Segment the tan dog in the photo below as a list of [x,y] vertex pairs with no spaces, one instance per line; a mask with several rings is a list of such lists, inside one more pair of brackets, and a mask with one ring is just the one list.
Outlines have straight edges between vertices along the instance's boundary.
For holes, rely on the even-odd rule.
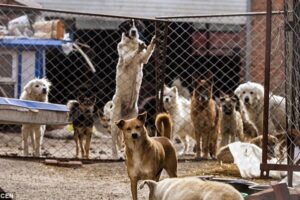
[[194,177],[187,177],[185,178],[179,178],[165,179],[159,182],[157,182],[150,180],[145,181],[141,184],[140,189],[142,189],[146,183],[148,186],[150,191],[149,196],[149,200],[241,200],[243,199],[240,193],[234,188],[230,185],[224,183],[209,181],[204,181],[198,178]]
[[235,138],[238,137],[240,141],[244,141],[243,125],[243,121],[240,113],[238,109],[239,105],[238,106],[239,101],[238,97],[236,95],[232,96],[227,95],[223,95],[220,99],[222,109],[221,120],[221,134],[222,138],[221,142],[220,147],[227,145],[230,143],[235,142]]
[[[156,137],[150,138],[144,125],[146,120],[147,114],[142,112],[137,118],[133,118],[128,120],[119,120],[116,124],[122,131],[124,136],[126,159],[127,170],[131,183],[131,189],[133,200],[137,200],[137,181],[142,180],[149,179],[157,181],[159,180],[162,170],[165,169],[170,177],[177,177],[177,158],[176,154],[175,149],[171,142],[168,138],[164,137]],[[167,127],[171,127],[170,119],[166,120],[162,120],[162,123],[156,123],[159,125],[163,125],[163,127],[156,127],[160,130],[164,130],[162,135],[170,135],[171,130]],[[161,114],[156,117],[160,118]],[[161,121],[157,119],[156,121]]]
[[195,80],[195,87],[193,93],[191,107],[191,118],[194,125],[195,130],[196,146],[196,158],[200,158],[201,154],[200,141],[202,136],[203,158],[208,159],[209,155],[208,156],[208,152],[213,159],[216,155],[218,133],[220,129],[219,126],[220,126],[218,112],[219,114],[219,109],[216,103],[212,97],[212,83],[208,80]]
[[[32,145],[34,152],[33,151],[34,156],[40,156],[42,141],[43,143],[43,138],[46,126],[44,125],[39,125],[23,124],[22,127],[22,134],[23,150],[23,154],[24,156],[28,156],[28,139],[29,135],[31,137]],[[20,99],[25,100],[37,101],[42,102],[48,102],[48,98],[49,90],[51,83],[45,78],[41,79],[34,79],[30,81],[25,85],[24,90],[21,95]]]

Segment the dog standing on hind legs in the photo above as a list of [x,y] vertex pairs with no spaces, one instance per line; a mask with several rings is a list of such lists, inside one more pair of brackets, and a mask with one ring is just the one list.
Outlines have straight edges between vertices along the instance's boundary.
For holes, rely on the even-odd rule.
[[212,158],[216,158],[217,142],[218,135],[219,129],[219,109],[216,103],[213,99],[212,94],[213,86],[210,80],[205,80],[197,79],[195,81],[195,85],[192,98],[191,107],[191,118],[194,125],[195,130],[196,148],[196,159],[200,159],[201,155],[201,151],[200,142],[202,139],[202,144],[203,156],[204,160],[209,158],[209,153]]
[[[69,117],[72,122],[74,131],[74,138],[76,146],[76,156],[78,159],[79,155],[79,147],[80,147],[82,159],[83,158],[89,159],[89,152],[91,140],[93,132],[94,116],[93,112],[94,110],[95,100],[96,100],[94,96],[92,95],[80,94],[77,100],[72,100],[68,102],[67,106],[69,109]],[[85,136],[86,138],[85,144],[83,144],[84,138]]]
[[[141,40],[139,38],[139,33],[143,28],[143,24],[138,20],[132,20],[124,22],[119,26],[122,32],[122,36],[121,40],[118,44],[118,53],[119,57],[118,62],[116,69],[116,90],[113,99],[112,121],[114,122],[121,119],[132,118],[138,114],[138,99],[143,76],[143,65],[147,64],[155,48],[155,40],[156,42],[155,35],[148,46]],[[120,148],[121,150],[122,143],[119,136],[121,133],[117,126],[113,123],[111,124],[112,144],[112,153],[113,158],[119,158],[118,155]]]
[[116,122],[116,124],[120,130],[122,130],[124,136],[126,159],[127,172],[131,182],[131,189],[133,200],[137,200],[137,184],[139,180],[152,179],[150,180],[159,181],[160,175],[164,168],[170,177],[177,177],[177,158],[175,149],[171,141],[166,137],[171,135],[171,120],[169,115],[165,114],[158,114],[156,118],[156,127],[164,137],[149,137],[145,124],[147,115],[145,111],[145,113],[140,114],[135,118],[127,120],[122,119]]

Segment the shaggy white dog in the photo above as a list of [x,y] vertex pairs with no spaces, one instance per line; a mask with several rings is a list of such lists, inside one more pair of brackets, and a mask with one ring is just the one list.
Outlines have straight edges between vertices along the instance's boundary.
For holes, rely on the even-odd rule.
[[[238,86],[238,88],[233,92],[240,98],[244,108],[250,119],[256,126],[260,135],[263,133],[263,120],[264,98],[264,88],[261,84],[253,82],[247,82]],[[285,98],[277,95],[270,94],[269,101],[269,133],[276,134],[281,131],[285,129],[286,124],[285,120]]]
[[[30,136],[31,137],[33,152],[34,150],[33,155],[36,156],[40,156],[41,148],[42,143],[46,125],[39,125],[23,124],[22,127],[22,132],[23,152],[24,156],[28,156],[28,137]],[[44,79],[35,79],[30,81],[25,85],[24,90],[21,95],[20,99],[25,100],[37,101],[42,102],[48,102],[48,98],[49,88],[51,84],[47,79],[43,78]]]
[[190,111],[191,102],[185,98],[179,95],[176,85],[170,88],[165,85],[164,88],[163,100],[165,109],[171,116],[173,124],[173,132],[170,138],[174,138],[175,136],[179,136],[180,140],[183,142],[184,146],[184,150],[179,154],[185,154],[188,152],[189,148],[189,137],[193,138],[195,141],[195,137],[194,128],[191,118]]

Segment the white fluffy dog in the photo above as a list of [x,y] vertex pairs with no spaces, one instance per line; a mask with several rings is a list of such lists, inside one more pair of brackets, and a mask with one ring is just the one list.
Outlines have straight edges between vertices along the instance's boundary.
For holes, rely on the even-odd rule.
[[[264,98],[264,88],[261,84],[253,82],[247,82],[238,86],[238,87],[234,92],[241,100],[245,108],[250,119],[256,126],[260,135],[263,133],[263,120]],[[270,94],[269,101],[269,132],[276,135],[280,131],[284,130],[286,125],[285,118],[285,98],[277,95]]]
[[[39,125],[23,124],[22,127],[22,132],[23,152],[24,156],[28,156],[28,137],[30,136],[31,138],[33,150],[33,155],[36,156],[40,156],[41,148],[42,143],[46,125]],[[43,78],[44,79],[35,79],[30,81],[25,85],[24,90],[21,95],[20,99],[25,100],[37,101],[42,102],[48,102],[48,98],[49,88],[51,84],[47,79]]]
[[[122,38],[117,47],[119,56],[118,63],[116,69],[116,90],[114,95],[113,100],[114,105],[112,115],[112,122],[117,121],[121,119],[126,119],[134,117],[138,114],[138,99],[143,76],[143,65],[148,63],[148,61],[152,54],[155,48],[155,35],[152,39],[148,47],[143,41],[139,39],[139,27],[142,27],[141,22],[134,20],[130,20],[132,21],[127,21],[120,25],[121,30],[123,31]],[[112,123],[111,125],[112,143],[113,141],[112,149],[113,157],[118,159],[118,149],[121,149],[121,142],[118,138],[121,133],[120,131],[114,123]]]
[[174,138],[177,134],[184,145],[184,150],[179,154],[184,154],[188,153],[189,147],[189,137],[193,138],[195,140],[194,126],[193,125],[191,118],[190,112],[191,102],[185,98],[179,95],[176,85],[170,88],[165,85],[164,88],[164,92],[163,97],[164,107],[166,110],[171,116],[173,123],[173,133],[170,138]]
[[149,200],[244,200],[240,193],[233,187],[231,185],[219,182],[209,181],[204,181],[198,178],[194,177],[187,177],[183,178],[168,178],[158,182],[151,180],[144,180],[140,186],[140,190],[145,186],[143,185],[148,185],[149,189]]

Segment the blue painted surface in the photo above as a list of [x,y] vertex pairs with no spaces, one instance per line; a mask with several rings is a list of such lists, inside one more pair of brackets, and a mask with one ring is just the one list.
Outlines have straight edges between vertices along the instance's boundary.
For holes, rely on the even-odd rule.
[[7,47],[15,48],[32,49],[43,48],[56,47],[60,47],[61,49],[61,45],[72,41],[57,40],[49,39],[35,39],[21,38],[15,39],[17,38],[3,38],[5,39],[0,39],[0,47],[4,47],[9,48]]
[[17,58],[18,56],[17,60],[18,58],[17,65],[17,98],[21,98],[20,97],[22,90],[22,50],[18,49]]
[[39,48],[39,50],[38,48],[35,54],[35,77],[38,78],[42,78],[44,76],[43,71],[43,49]]
[[0,97],[0,105],[8,105],[21,107],[31,109],[46,110],[55,111],[68,112],[67,106],[62,104],[56,104],[48,103],[33,101],[23,100],[11,98],[8,98]]

